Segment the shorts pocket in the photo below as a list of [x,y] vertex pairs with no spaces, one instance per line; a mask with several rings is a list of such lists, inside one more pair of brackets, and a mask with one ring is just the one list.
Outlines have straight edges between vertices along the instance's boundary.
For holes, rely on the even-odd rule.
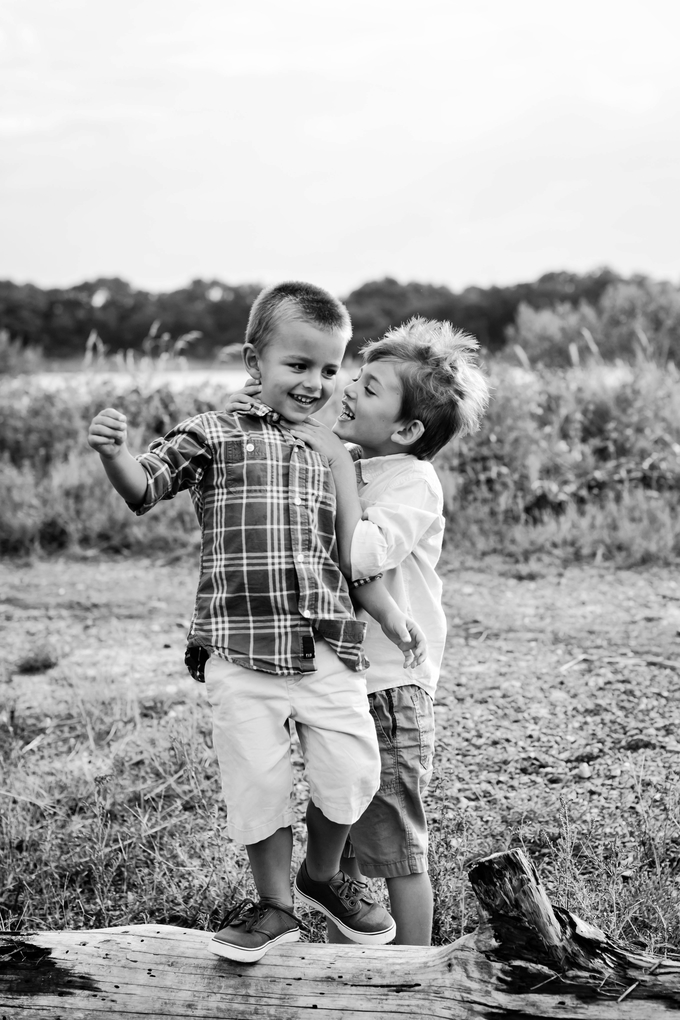
[[369,700],[370,713],[374,722],[378,739],[380,745],[392,748],[397,725],[391,698],[386,697],[390,692],[382,691],[368,696]]
[[431,697],[421,688],[413,688],[412,695],[413,704],[418,726],[420,762],[423,769],[430,773],[433,767],[435,730],[434,711],[434,705]]
[[380,756],[381,768],[379,793],[386,795],[396,791],[398,780],[398,768],[396,739],[396,719],[391,697],[386,697],[390,692],[382,691],[375,694],[369,694],[370,713],[374,723]]

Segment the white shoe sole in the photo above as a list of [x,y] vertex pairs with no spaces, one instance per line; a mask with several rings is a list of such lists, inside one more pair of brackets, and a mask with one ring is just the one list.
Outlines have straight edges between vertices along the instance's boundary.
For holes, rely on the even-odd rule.
[[322,913],[335,924],[342,933],[353,942],[364,945],[384,945],[393,940],[396,934],[396,923],[392,920],[388,928],[381,931],[369,933],[357,931],[349,927],[332,914],[327,907],[307,894],[302,892],[296,883],[295,888],[296,897],[308,906]]
[[261,946],[250,949],[221,941],[215,935],[208,944],[209,951],[224,958],[239,962],[253,963],[259,960],[273,947],[286,943],[298,941],[300,937],[300,928],[285,932]]

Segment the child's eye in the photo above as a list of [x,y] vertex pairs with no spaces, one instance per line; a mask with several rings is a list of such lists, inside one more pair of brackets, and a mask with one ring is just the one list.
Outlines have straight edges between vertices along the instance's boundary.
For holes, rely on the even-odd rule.
[[329,368],[329,369],[324,370],[324,375],[329,378],[334,378],[337,374],[337,369],[333,368]]
[[371,395],[375,395],[375,391],[374,391],[367,385],[365,385],[364,388],[366,394]]

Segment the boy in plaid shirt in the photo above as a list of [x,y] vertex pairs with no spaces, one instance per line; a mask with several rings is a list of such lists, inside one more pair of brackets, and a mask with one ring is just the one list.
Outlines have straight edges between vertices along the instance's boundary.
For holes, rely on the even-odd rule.
[[[135,459],[126,448],[126,416],[111,407],[99,413],[90,424],[88,442],[99,454],[111,484],[138,515],[188,487],[202,530],[200,576],[188,641],[188,664],[200,680],[202,667],[213,714],[213,732],[228,810],[227,831],[231,838],[246,844],[259,901],[237,904],[209,945],[216,954],[240,961],[256,961],[273,945],[298,940],[301,929],[292,909],[290,874],[292,851],[292,772],[290,760],[290,719],[296,722],[311,793],[307,813],[308,841],[306,858],[297,875],[296,888],[302,900],[325,913],[351,941],[380,945],[393,939],[396,927],[387,911],[368,897],[365,886],[340,871],[340,857],[350,825],[361,816],[380,784],[380,759],[365,694],[364,624],[356,620],[345,579],[339,569],[335,529],[337,491],[328,461],[290,433],[330,399],[351,331],[348,312],[332,295],[308,283],[285,283],[261,292],[251,310],[243,352],[246,368],[260,386],[261,404],[247,412],[208,412],[182,422]],[[407,662],[423,654],[418,631],[372,577],[357,590],[360,603],[379,616],[386,634],[402,648]]]

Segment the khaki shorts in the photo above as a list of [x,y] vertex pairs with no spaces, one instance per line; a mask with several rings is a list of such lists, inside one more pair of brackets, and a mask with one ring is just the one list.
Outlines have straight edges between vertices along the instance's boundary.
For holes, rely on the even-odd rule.
[[432,698],[417,685],[406,685],[368,695],[380,747],[382,766],[380,789],[367,809],[352,827],[345,855],[355,855],[362,873],[368,877],[399,877],[427,871],[428,835],[425,811],[422,799],[431,779],[434,747],[434,708]]
[[290,752],[290,720],[294,721],[300,742],[312,801],[330,821],[348,825],[358,819],[380,786],[380,756],[366,695],[366,677],[347,668],[323,639],[317,639],[316,656],[318,671],[282,677],[251,670],[212,655],[205,667],[207,696],[212,708],[214,746],[219,762],[227,811],[227,835],[244,844],[256,843],[293,823],[293,771]]

